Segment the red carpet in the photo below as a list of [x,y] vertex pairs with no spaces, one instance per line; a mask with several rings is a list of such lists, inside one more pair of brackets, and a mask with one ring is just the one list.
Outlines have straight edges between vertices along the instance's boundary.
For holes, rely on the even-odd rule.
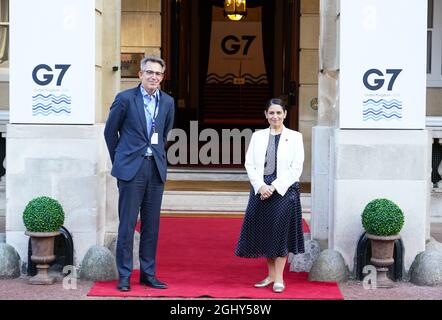
[[[310,233],[310,229],[307,223],[306,223],[304,219],[302,220],[303,224],[303,232],[306,233]],[[139,232],[140,232],[140,226],[139,222],[136,226],[136,231]]]
[[182,218],[162,217],[161,222],[157,262],[157,275],[159,279],[167,283],[169,288],[164,290],[154,289],[139,285],[138,281],[139,271],[135,270],[132,276],[131,291],[124,293],[116,289],[117,281],[103,282],[96,282],[87,295],[92,296],[173,297],[180,298],[210,297],[217,298],[290,299],[344,299],[336,283],[308,282],[308,273],[299,273],[289,272],[287,267],[284,277],[286,284],[286,290],[279,294],[272,292],[271,287],[257,289],[252,285],[266,276],[267,270],[265,259],[247,259],[236,257],[234,253],[243,218]]

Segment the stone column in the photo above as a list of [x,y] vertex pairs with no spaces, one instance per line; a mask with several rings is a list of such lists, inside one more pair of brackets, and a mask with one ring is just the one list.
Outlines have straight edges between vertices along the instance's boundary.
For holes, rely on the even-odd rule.
[[7,200],[6,221],[6,232],[7,242],[15,248],[21,257],[22,261],[27,261],[28,237],[24,235],[25,230],[22,218],[22,214],[27,203],[35,197],[45,195],[57,199],[63,207],[65,214],[65,221],[64,226],[71,232],[74,243],[74,263],[78,265],[89,248],[94,245],[103,245],[105,228],[106,190],[106,166],[107,152],[103,136],[104,125],[100,124],[88,126],[64,125],[25,125],[9,124],[7,128],[7,155],[8,169],[6,175],[6,196]]
[[341,253],[352,271],[358,238],[364,233],[361,221],[361,215],[366,204],[376,198],[388,198],[400,206],[404,213],[405,219],[404,227],[400,232],[405,249],[404,265],[407,271],[417,253],[425,250],[425,242],[427,229],[431,183],[430,179],[431,169],[430,160],[431,156],[430,137],[427,130],[344,130],[336,129],[334,134],[335,138],[332,146],[335,150],[334,163],[335,172],[333,181],[334,191],[334,217],[330,224],[329,246]]
[[[442,223],[442,180],[441,180],[433,184],[431,191],[430,209],[430,213],[428,219],[428,227],[427,231],[426,240],[430,238],[430,222],[438,223]],[[431,144],[435,141],[441,145],[442,145],[442,117],[427,117],[427,128],[431,133],[432,139]],[[438,166],[437,170],[440,175],[442,172],[442,160]],[[432,149],[432,145],[428,147]]]
[[[0,219],[5,219],[6,209],[6,195],[5,191],[6,185],[6,172],[4,175],[0,177]],[[6,126],[9,121],[9,111],[0,111],[0,131],[1,137],[6,139]],[[2,166],[6,171],[6,142],[4,145],[5,150],[2,150],[2,155],[4,151],[4,159],[0,159],[0,166]],[[4,230],[0,229],[0,233],[4,232],[2,231]]]
[[[376,198],[389,198],[404,211],[405,223],[400,233],[405,248],[404,265],[406,272],[418,253],[425,250],[425,241],[428,230],[431,179],[431,138],[425,127],[425,95],[426,3],[407,0],[400,12],[396,10],[405,0],[380,1],[346,0],[340,2],[339,69],[339,127],[334,130],[330,145],[330,187],[331,192],[329,230],[329,247],[340,252],[352,271],[358,240],[364,232],[361,220],[361,215],[367,203]],[[382,83],[382,75],[397,71],[401,72],[397,82],[387,77]],[[375,72],[380,75],[375,81],[369,72]],[[400,35],[409,33],[410,37],[404,38]],[[391,110],[393,104],[400,112]],[[371,85],[378,80],[379,86]]]
[[[367,130],[363,129],[353,130],[339,129],[339,116],[343,109],[339,92],[340,82],[340,51],[346,49],[340,47],[340,5],[338,1],[320,0],[320,57],[318,125],[313,128],[312,191],[312,238],[318,240],[322,245],[340,252],[352,271],[357,242],[362,233],[361,214],[366,204],[371,200],[378,197],[386,197],[394,201],[403,209],[405,216],[405,225],[401,233],[405,248],[405,269],[409,268],[416,254],[425,249],[425,240],[429,230],[429,222],[428,218],[430,189],[431,155],[429,147],[431,143],[427,130]],[[415,108],[421,108],[425,105],[425,101],[416,101]],[[424,83],[420,80],[416,89],[420,91]]]
[[[24,228],[22,214],[25,207],[32,198],[44,195],[57,199],[64,208],[66,216],[64,226],[72,233],[74,244],[74,262],[78,267],[90,246],[104,244],[106,228],[106,207],[110,162],[103,136],[104,124],[111,103],[120,86],[120,30],[121,0],[97,0],[91,9],[95,16],[95,29],[88,31],[95,33],[94,61],[95,73],[92,77],[95,82],[95,100],[83,105],[88,110],[95,110],[95,120],[90,123],[70,121],[71,124],[27,124],[11,124],[7,126],[7,150],[6,154],[8,166],[6,177],[6,228],[7,240],[20,254],[22,261],[27,261],[28,237],[24,235]],[[75,47],[78,52],[91,49],[90,44],[85,47]],[[11,110],[22,106],[11,102]],[[16,50],[14,54],[19,58],[23,51]],[[59,17],[53,17],[56,22]],[[15,121],[21,123],[27,121]]]
[[[103,61],[102,82],[103,90],[101,91],[102,97],[102,106],[100,112],[100,122],[105,122],[108,116],[109,109],[115,97],[116,93],[120,91],[121,69],[120,69],[121,25],[121,0],[106,0],[103,10],[103,45],[102,49]],[[111,162],[106,150],[105,158],[106,176],[106,199],[105,222],[105,233],[104,244],[107,245],[115,238],[118,228],[118,193],[116,179],[110,175],[111,167]]]
[[332,203],[332,190],[331,179],[332,157],[333,151],[330,147],[332,137],[338,116],[338,78],[339,74],[338,55],[338,25],[339,21],[337,0],[320,0],[320,30],[319,53],[318,98],[318,119],[317,126],[313,127],[312,133],[312,205],[311,226],[312,238],[320,242],[322,248],[327,248],[328,234]]

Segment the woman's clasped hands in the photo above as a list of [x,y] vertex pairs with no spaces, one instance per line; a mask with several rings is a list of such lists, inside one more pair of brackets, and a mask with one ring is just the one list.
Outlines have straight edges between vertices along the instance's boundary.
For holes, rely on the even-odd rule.
[[264,185],[260,187],[259,191],[260,195],[260,199],[263,200],[267,199],[268,198],[272,195],[275,190],[275,187],[272,185]]

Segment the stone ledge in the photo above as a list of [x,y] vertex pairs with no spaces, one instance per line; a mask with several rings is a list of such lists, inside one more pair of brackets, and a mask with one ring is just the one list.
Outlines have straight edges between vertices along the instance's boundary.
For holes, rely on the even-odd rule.
[[248,177],[245,169],[204,169],[182,168],[169,168],[167,171],[167,179],[170,180],[199,181],[248,181]]
[[[165,191],[163,199],[162,208],[163,211],[206,211],[239,212],[244,212],[247,206],[249,194],[249,192],[221,192],[199,191]],[[303,209],[303,213],[311,213],[311,199],[310,194],[302,193],[301,196],[301,205]]]
[[24,124],[7,124],[7,135],[8,139],[36,139],[40,138],[51,139],[59,139],[94,140],[102,137],[104,129],[104,124],[86,125],[69,125],[65,124],[57,125],[45,125],[41,124],[37,125]]

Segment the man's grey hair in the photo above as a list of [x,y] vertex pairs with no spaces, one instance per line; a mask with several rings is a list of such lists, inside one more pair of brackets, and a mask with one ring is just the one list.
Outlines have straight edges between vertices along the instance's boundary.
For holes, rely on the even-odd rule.
[[166,66],[165,62],[161,57],[153,55],[147,55],[141,60],[140,65],[140,70],[144,70],[144,67],[147,62],[159,63],[162,67],[162,72],[164,72],[166,68]]

